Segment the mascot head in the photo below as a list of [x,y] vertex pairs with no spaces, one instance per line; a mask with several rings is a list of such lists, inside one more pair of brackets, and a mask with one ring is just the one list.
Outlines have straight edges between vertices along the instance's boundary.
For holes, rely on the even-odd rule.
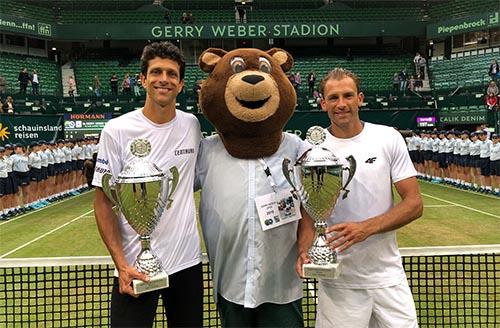
[[281,142],[282,131],[286,123],[291,116],[296,106],[296,92],[285,74],[293,65],[293,59],[289,53],[281,49],[274,48],[268,51],[262,51],[258,49],[237,49],[229,52],[215,48],[209,48],[202,53],[199,59],[199,65],[202,70],[210,74],[203,84],[200,95],[200,104],[202,111],[208,120],[214,125],[222,140],[226,149],[233,157],[242,158],[258,158],[272,155],[277,151]]

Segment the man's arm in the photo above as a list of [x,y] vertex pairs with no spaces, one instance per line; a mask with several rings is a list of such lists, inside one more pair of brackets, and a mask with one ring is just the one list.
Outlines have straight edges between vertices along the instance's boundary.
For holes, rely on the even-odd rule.
[[308,251],[311,246],[312,245],[315,233],[314,222],[307,212],[306,212],[301,205],[301,211],[302,219],[299,221],[297,234],[298,252],[298,257],[295,269],[299,276],[303,278],[303,270],[302,268],[303,264],[311,262],[308,256]]
[[149,280],[145,274],[138,272],[135,268],[128,265],[122,247],[122,241],[118,223],[118,218],[112,209],[112,204],[100,187],[97,187],[95,193],[94,206],[94,210],[96,221],[100,235],[106,246],[114,262],[119,274],[119,283],[120,293],[124,294],[128,294],[132,296],[137,297],[134,293],[131,285],[132,279],[139,279],[145,281]]
[[401,197],[401,202],[382,215],[376,216],[360,222],[346,222],[334,225],[326,229],[326,233],[335,233],[327,241],[330,247],[340,252],[345,250],[354,244],[363,241],[370,236],[376,234],[391,231],[400,228],[421,216],[423,211],[423,206],[418,183],[415,177],[411,177],[406,179],[399,181],[394,184],[398,193]]

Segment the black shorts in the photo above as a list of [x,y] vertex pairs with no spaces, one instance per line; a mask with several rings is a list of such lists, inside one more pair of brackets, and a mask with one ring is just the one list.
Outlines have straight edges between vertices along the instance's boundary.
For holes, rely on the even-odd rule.
[[470,156],[468,155],[461,155],[460,158],[460,166],[465,167],[469,167],[470,163]]
[[452,164],[453,164],[453,153],[445,153],[446,155],[446,162],[448,166]]
[[424,161],[428,161],[432,160],[432,151],[427,150],[423,152]]
[[62,174],[63,170],[62,163],[55,163],[54,166],[54,171],[56,175]]
[[30,177],[29,172],[24,172],[14,171],[16,182],[18,186],[25,186],[29,185],[30,179]]
[[41,171],[42,180],[46,180],[48,177],[48,166],[42,166]]
[[55,168],[55,164],[49,164],[47,170],[48,168],[48,172],[47,172],[49,177],[55,176],[56,174]]
[[83,170],[84,166],[84,160],[79,160],[81,159],[77,160],[77,169],[79,170]]
[[491,176],[500,176],[500,160],[496,160],[494,161],[490,161],[490,170]]
[[480,158],[479,163],[480,163],[480,167],[481,175],[484,176],[490,176],[491,172],[490,171],[490,162],[489,158]]
[[416,151],[416,163],[421,164],[425,163],[424,162],[423,151]]
[[169,275],[169,286],[170,287],[142,294],[139,298],[135,298],[129,295],[119,293],[118,278],[114,278],[111,299],[111,327],[122,327],[126,326],[143,327],[152,327],[156,313],[158,300],[161,294],[169,327],[203,327],[203,280],[202,265],[201,263]]
[[9,177],[4,177],[6,178],[0,178],[0,196],[2,196],[6,195],[6,185],[8,178]]
[[41,181],[42,179],[42,174],[41,169],[33,168],[29,171],[30,181],[37,182]]
[[64,162],[63,165],[63,171],[61,172],[66,173],[67,173],[71,171],[71,161],[67,161],[69,162]]
[[77,164],[77,160],[72,160],[71,163],[71,171],[76,171],[78,169]]
[[414,150],[410,151],[409,152],[410,158],[412,162],[416,163],[417,162],[416,157],[417,159],[416,155],[416,151]]
[[437,152],[432,152],[432,156],[431,160],[434,162],[438,163],[439,161],[439,153]]
[[458,166],[460,165],[460,154],[453,154],[453,163]]
[[481,167],[480,166],[480,159],[479,155],[472,155],[474,156],[470,156],[470,167],[477,168]]
[[14,176],[12,172],[8,172],[8,176],[6,182],[6,195],[14,194],[18,192],[17,187],[16,185],[15,187]]
[[438,158],[439,168],[447,168],[446,155],[446,153],[438,153]]

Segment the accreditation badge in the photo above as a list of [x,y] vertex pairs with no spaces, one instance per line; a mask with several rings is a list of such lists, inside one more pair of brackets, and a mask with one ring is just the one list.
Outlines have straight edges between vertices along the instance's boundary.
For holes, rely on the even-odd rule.
[[301,219],[300,206],[299,200],[293,197],[291,189],[284,189],[275,193],[271,193],[261,196],[255,198],[255,201],[260,222],[263,230],[268,230]]

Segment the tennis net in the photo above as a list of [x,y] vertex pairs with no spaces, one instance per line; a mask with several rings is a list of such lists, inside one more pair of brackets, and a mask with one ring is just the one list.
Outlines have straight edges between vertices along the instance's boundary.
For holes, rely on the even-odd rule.
[[[0,259],[0,326],[11,327],[41,326],[46,327],[100,327],[109,325],[109,310],[114,268],[110,257],[69,257],[58,258]],[[403,263],[414,297],[420,327],[500,327],[500,245],[486,245],[482,246],[401,248]],[[204,281],[204,327],[219,327],[220,323],[214,302],[209,266],[205,256],[203,263]],[[314,327],[317,300],[316,295],[316,280],[305,280],[303,304],[304,321],[305,327]],[[160,300],[154,327],[167,327],[163,307]]]

